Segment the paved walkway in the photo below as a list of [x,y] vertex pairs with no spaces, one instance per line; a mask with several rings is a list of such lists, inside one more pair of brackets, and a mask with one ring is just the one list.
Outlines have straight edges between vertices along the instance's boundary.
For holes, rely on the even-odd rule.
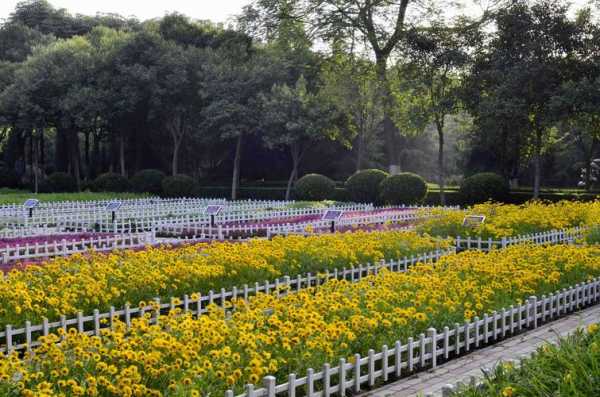
[[419,373],[363,394],[362,397],[401,397],[430,395],[435,396],[442,396],[442,387],[449,384],[469,383],[472,378],[482,378],[482,369],[491,369],[501,361],[515,360],[528,356],[535,351],[537,347],[548,342],[555,343],[559,338],[572,332],[578,328],[600,321],[600,304],[544,325],[536,329],[505,340],[488,347],[473,352],[460,358],[448,362],[439,366],[434,370]]

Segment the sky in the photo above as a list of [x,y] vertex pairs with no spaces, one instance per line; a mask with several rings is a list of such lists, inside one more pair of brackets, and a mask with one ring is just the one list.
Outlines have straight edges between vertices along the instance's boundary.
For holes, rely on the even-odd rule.
[[[242,7],[250,2],[250,0],[135,0],[48,0],[57,8],[65,8],[73,14],[78,14],[94,15],[98,12],[107,13],[116,13],[125,16],[135,16],[141,20],[149,19],[162,16],[170,12],[176,11],[196,19],[208,19],[214,22],[226,22],[233,16],[240,13]],[[7,18],[20,0],[0,0],[0,20]],[[583,6],[588,0],[570,0],[575,7]]]

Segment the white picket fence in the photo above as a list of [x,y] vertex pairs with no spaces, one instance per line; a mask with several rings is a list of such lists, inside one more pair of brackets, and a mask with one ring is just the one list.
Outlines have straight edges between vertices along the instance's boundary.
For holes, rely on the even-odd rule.
[[[449,325],[440,330],[430,328],[415,338],[409,338],[404,342],[396,341],[390,346],[385,345],[369,350],[365,357],[355,354],[352,362],[348,362],[342,357],[335,366],[325,362],[320,370],[308,369],[305,376],[300,377],[295,373],[289,374],[286,382],[278,384],[274,376],[264,376],[262,388],[248,383],[244,392],[237,397],[272,397],[285,395],[292,397],[299,395],[310,397],[328,397],[334,395],[342,397],[349,393],[359,393],[365,387],[372,388],[381,383],[419,371],[436,368],[439,363],[506,338],[520,332],[537,328],[540,324],[548,322],[591,305],[598,304],[600,299],[600,283],[599,278],[567,289],[556,291],[548,296],[544,295],[540,298],[532,296],[522,305],[513,305],[485,315],[481,318],[475,317],[472,322]],[[224,397],[235,397],[234,390],[228,390]]]
[[[234,287],[228,290],[223,288],[217,292],[211,290],[206,294],[198,293],[198,299],[192,300],[187,294],[178,299],[181,303],[175,305],[173,297],[162,303],[160,298],[153,299],[164,313],[177,308],[200,315],[206,312],[209,305],[214,304],[224,307],[225,302],[234,299],[246,299],[259,293],[275,293],[280,296],[309,287],[313,287],[321,285],[330,279],[343,279],[353,282],[372,274],[376,274],[384,268],[394,272],[404,272],[411,266],[419,262],[433,262],[439,260],[442,256],[452,254],[455,250],[451,250],[438,250],[420,255],[374,264],[366,264],[348,268],[326,270],[317,274],[300,274],[295,277],[286,276],[272,281],[257,282],[252,285],[245,284],[240,287]],[[51,322],[45,319],[39,324],[32,325],[30,321],[26,321],[23,328],[15,328],[8,324],[0,334],[0,352],[7,351],[29,349],[40,344],[37,339],[50,333],[60,328],[66,331],[70,327],[75,327],[80,332],[85,332],[89,335],[99,335],[102,328],[112,327],[113,319],[118,318],[130,327],[132,318],[140,317],[149,312],[153,313],[155,322],[160,313],[152,312],[151,306],[143,307],[125,305],[121,310],[111,307],[109,311],[100,313],[96,308],[90,316],[79,312],[76,317],[68,318],[64,315],[57,321]]]
[[468,238],[463,238],[459,236],[455,239],[455,243],[457,251],[474,249],[484,251],[489,251],[493,249],[505,248],[508,246],[526,243],[539,244],[548,244],[571,243],[577,240],[584,238],[586,233],[590,229],[587,227],[576,227],[568,229],[552,230],[545,232],[509,237],[504,237],[500,240],[498,240],[466,237]]
[[100,252],[107,251],[111,251],[115,249],[125,249],[138,248],[157,243],[153,232],[142,233],[104,236],[95,236],[74,240],[63,239],[60,241],[27,244],[21,245],[7,246],[0,248],[0,256],[2,265],[12,262],[42,258],[49,258],[87,252],[91,250]]

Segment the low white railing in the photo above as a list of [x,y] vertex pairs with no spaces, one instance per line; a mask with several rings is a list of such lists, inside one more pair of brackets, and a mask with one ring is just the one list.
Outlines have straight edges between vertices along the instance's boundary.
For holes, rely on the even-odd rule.
[[[359,393],[364,385],[372,389],[379,382],[383,382],[422,370],[436,368],[439,363],[506,338],[522,331],[536,328],[541,324],[573,312],[587,306],[598,304],[600,297],[600,281],[595,279],[589,282],[577,285],[540,298],[532,296],[524,304],[501,309],[485,315],[481,318],[475,317],[472,322],[458,323],[447,326],[440,330],[429,328],[426,334],[422,333],[415,338],[408,338],[405,342],[395,341],[391,346],[383,345],[369,350],[366,358],[356,353],[351,364],[342,357],[335,367],[325,362],[321,370],[308,369],[305,376],[299,377],[296,373],[289,374],[286,382],[278,384],[274,376],[263,377],[263,385],[259,388],[251,384],[247,385],[245,392],[237,397],[274,397],[278,395],[316,397],[345,396],[347,392]],[[225,397],[234,397],[234,392],[230,389],[225,393]]]
[[505,248],[511,245],[524,244],[522,243],[544,244],[572,243],[580,239],[584,238],[589,228],[585,227],[575,227],[570,229],[550,230],[550,231],[510,237],[504,237],[498,241],[491,238],[487,239],[466,237],[465,239],[459,236],[455,239],[455,244],[458,251],[475,249],[473,250],[489,251],[493,249]]
[[3,264],[11,262],[41,258],[47,258],[72,255],[78,253],[83,253],[91,250],[96,251],[110,251],[114,249],[126,249],[142,247],[155,243],[156,239],[153,233],[138,233],[136,234],[130,234],[92,237],[74,240],[63,239],[59,241],[36,243],[20,245],[7,246],[0,248],[0,257]]
[[[432,252],[376,264],[366,264],[348,268],[325,270],[318,274],[305,273],[293,277],[287,276],[271,281],[257,282],[252,285],[245,284],[240,287],[234,287],[228,290],[224,288],[217,292],[211,290],[204,294],[198,293],[198,299],[192,300],[188,294],[177,298],[181,303],[175,304],[174,296],[163,303],[159,297],[154,299],[162,311],[169,311],[179,307],[185,312],[192,312],[197,315],[205,313],[209,304],[217,304],[223,306],[227,300],[239,298],[246,300],[251,296],[261,293],[275,293],[279,296],[305,288],[318,286],[330,279],[343,279],[354,282],[385,269],[396,272],[404,272],[411,266],[419,262],[431,262],[439,260],[442,256],[454,253],[454,249],[445,251],[437,250]],[[132,318],[141,316],[152,311],[151,306],[141,307],[126,305],[121,309],[111,307],[109,311],[101,313],[95,309],[91,315],[85,315],[80,312],[76,317],[68,318],[64,315],[57,321],[50,322],[47,318],[40,324],[32,325],[30,321],[26,321],[23,328],[15,328],[11,325],[7,325],[4,331],[0,332],[0,352],[5,351],[28,349],[39,345],[38,337],[47,335],[51,332],[61,328],[66,331],[68,327],[74,326],[81,332],[85,332],[90,335],[99,335],[102,328],[111,327],[114,319],[120,318],[129,328]],[[155,317],[160,313],[154,312]],[[109,320],[104,325],[103,321]]]

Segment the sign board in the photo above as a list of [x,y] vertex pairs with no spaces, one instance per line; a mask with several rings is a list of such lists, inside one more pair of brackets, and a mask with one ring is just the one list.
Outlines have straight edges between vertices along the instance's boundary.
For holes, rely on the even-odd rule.
[[465,217],[463,221],[463,226],[470,227],[475,227],[480,225],[484,223],[485,219],[485,216],[481,215],[469,215]]
[[223,207],[224,206],[218,205],[208,205],[205,210],[205,214],[210,215],[217,215],[222,211]]
[[35,199],[27,199],[23,205],[24,208],[27,209],[32,209],[38,206],[39,202],[39,200]]
[[337,220],[341,218],[343,214],[343,210],[326,210],[322,217],[322,220],[328,220],[333,221]]
[[113,200],[107,204],[105,210],[108,211],[113,211],[111,212],[118,211],[122,204],[122,202],[117,200]]

